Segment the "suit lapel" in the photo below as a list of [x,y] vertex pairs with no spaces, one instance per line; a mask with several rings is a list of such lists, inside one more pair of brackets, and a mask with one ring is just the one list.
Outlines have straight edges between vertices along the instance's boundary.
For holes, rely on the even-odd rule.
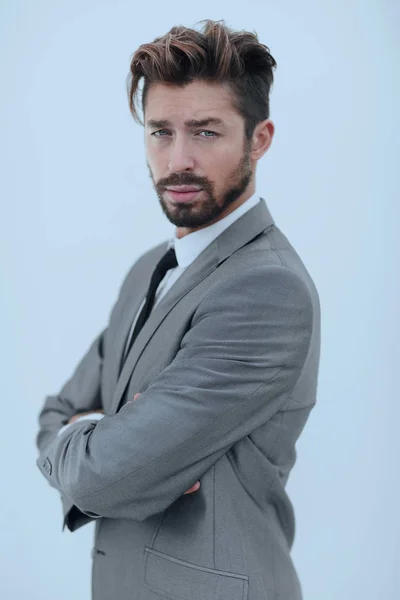
[[[110,411],[110,415],[117,412],[124,393],[136,365],[144,349],[164,319],[176,304],[188,293],[212,272],[227,258],[236,250],[241,247],[274,223],[265,201],[262,197],[260,202],[235,221],[218,236],[189,266],[155,307],[136,338],[126,358],[116,386]],[[135,309],[130,316],[129,329],[140,303],[135,303]],[[160,256],[157,260],[161,257],[167,246],[167,242],[165,246],[161,248]]]
[[[146,273],[146,285],[143,285],[140,294],[137,293],[138,285],[131,285],[131,294],[128,294],[120,313],[120,318],[115,337],[117,341],[115,351],[117,355],[117,372],[116,377],[119,378],[123,365],[125,354],[125,349],[134,319],[146,296],[147,289],[149,284],[150,273],[147,268]],[[155,265],[165,253],[170,242],[166,241],[153,249],[156,260]]]

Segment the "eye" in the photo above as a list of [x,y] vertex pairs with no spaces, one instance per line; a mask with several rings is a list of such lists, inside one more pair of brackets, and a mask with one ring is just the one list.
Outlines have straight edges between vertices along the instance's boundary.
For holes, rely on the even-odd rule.
[[158,134],[162,132],[167,132],[168,134],[167,130],[163,129],[161,130],[159,130],[152,133],[151,135],[157,137],[165,137],[163,136],[155,135]]
[[200,132],[198,133],[204,133],[213,134],[210,136],[203,136],[206,137],[217,137],[218,135],[219,134],[215,132],[210,130],[203,130]]

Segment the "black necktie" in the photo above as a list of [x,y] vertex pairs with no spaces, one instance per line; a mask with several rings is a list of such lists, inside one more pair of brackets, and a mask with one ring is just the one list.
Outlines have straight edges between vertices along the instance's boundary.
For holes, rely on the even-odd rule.
[[177,266],[178,265],[174,248],[172,246],[162,257],[154,269],[146,296],[146,300],[137,320],[135,326],[129,345],[126,349],[125,354],[125,358],[126,358],[133,343],[146,321],[151,311],[154,301],[156,291],[161,281],[164,277],[167,271]]

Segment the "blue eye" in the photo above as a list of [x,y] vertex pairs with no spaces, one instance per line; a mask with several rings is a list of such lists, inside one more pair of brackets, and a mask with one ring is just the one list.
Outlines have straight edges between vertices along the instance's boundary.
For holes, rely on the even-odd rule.
[[166,130],[159,130],[157,131],[152,133],[151,135],[157,137],[165,137],[163,136],[158,136],[155,134],[159,134],[157,133],[168,131]]
[[208,136],[208,135],[204,137],[215,137],[219,135],[215,132],[208,130],[204,130],[199,133],[209,133],[213,134],[212,136]]

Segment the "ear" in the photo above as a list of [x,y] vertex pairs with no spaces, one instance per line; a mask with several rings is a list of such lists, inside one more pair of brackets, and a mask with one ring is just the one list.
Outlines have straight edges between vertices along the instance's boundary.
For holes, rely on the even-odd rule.
[[271,119],[267,119],[257,124],[254,131],[252,138],[251,153],[251,159],[255,160],[259,160],[269,148],[271,144],[275,129],[274,124]]

